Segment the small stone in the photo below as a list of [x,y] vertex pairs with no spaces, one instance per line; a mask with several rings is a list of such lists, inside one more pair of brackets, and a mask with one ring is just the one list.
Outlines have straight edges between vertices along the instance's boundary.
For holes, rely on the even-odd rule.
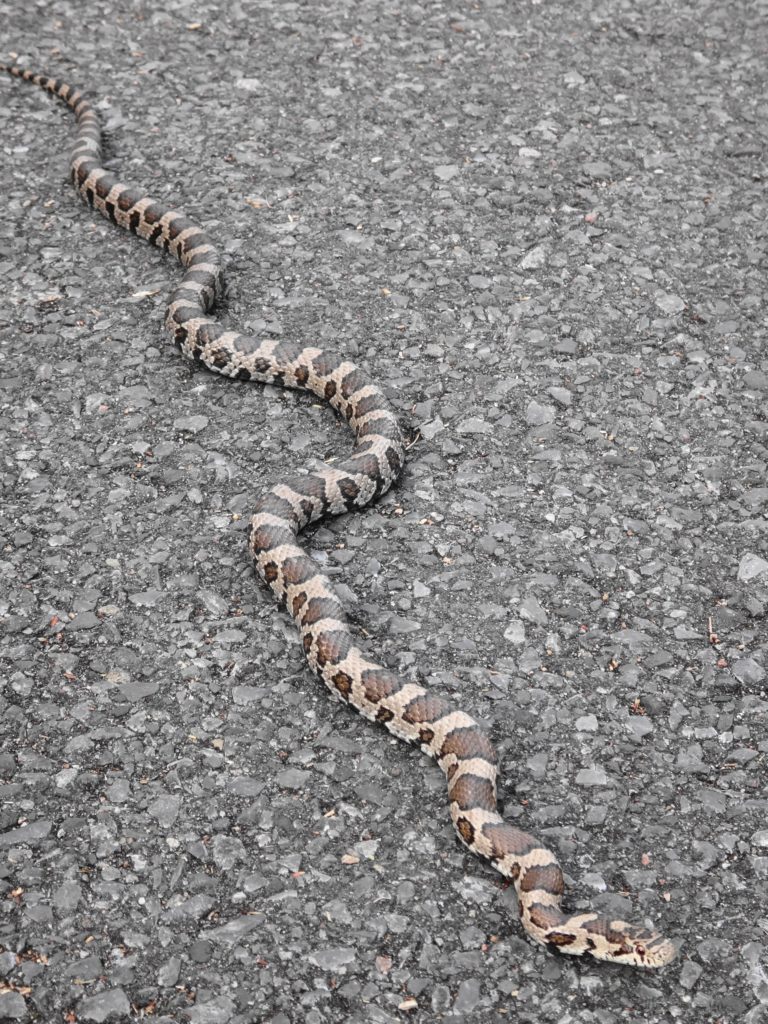
[[315,950],[307,954],[308,961],[321,969],[329,971],[335,971],[354,961],[357,957],[357,953],[355,949],[348,947],[328,947],[323,949]]
[[365,840],[355,844],[354,849],[361,857],[370,860],[374,860],[377,851],[381,841],[380,839],[373,839],[369,840]]
[[437,178],[442,181],[448,181],[458,175],[460,171],[459,166],[455,164],[449,165],[439,165],[434,168],[434,173]]
[[473,289],[484,290],[490,287],[493,283],[492,279],[482,275],[469,275],[468,282]]
[[519,609],[521,618],[526,619],[538,625],[543,625],[547,623],[548,619],[548,614],[536,598],[531,596],[523,600],[520,604]]
[[741,747],[730,751],[728,754],[728,761],[740,764],[744,764],[748,763],[758,756],[758,751],[750,748]]
[[210,940],[233,944],[239,943],[244,937],[263,926],[266,917],[261,913],[245,914],[230,921],[218,927],[205,931],[205,937]]
[[60,770],[54,777],[56,788],[61,789],[67,788],[77,777],[79,773],[79,769],[72,767]]
[[237,1007],[234,1001],[228,996],[219,996],[204,1003],[199,1002],[185,1010],[184,1014],[191,1024],[228,1024],[236,1012]]
[[[362,230],[354,229],[343,229],[338,232],[338,236],[345,245],[367,249],[372,248],[373,242],[371,238],[363,233]],[[389,299],[394,300],[395,296],[393,293]]]
[[703,973],[703,968],[698,964],[690,960],[683,962],[679,977],[679,982],[682,987],[687,990],[692,989]]
[[768,390],[768,374],[760,370],[751,370],[744,374],[744,385],[748,388],[758,390]]
[[745,683],[756,684],[761,682],[765,679],[766,673],[761,665],[751,658],[741,658],[733,663],[732,668],[732,672],[740,681]]
[[588,787],[600,787],[608,785],[608,777],[604,770],[598,767],[590,769],[583,769],[578,772],[575,781],[577,785]]
[[0,1020],[18,1020],[24,1018],[27,1013],[25,1000],[20,993],[13,991],[0,992]]
[[612,176],[612,168],[606,161],[588,161],[583,164],[583,168],[586,174],[593,178],[603,180],[609,180]]
[[420,428],[420,433],[425,439],[430,440],[434,438],[439,433],[445,429],[445,425],[442,419],[437,415],[435,418],[422,424]]
[[742,557],[738,569],[737,578],[743,582],[748,582],[756,577],[768,572],[768,561],[751,552],[747,552]]
[[129,596],[129,601],[137,607],[155,607],[164,595],[162,591],[154,590],[149,590],[144,592],[135,592]]
[[556,417],[556,411],[554,407],[549,405],[542,405],[532,400],[527,406],[525,415],[527,423],[533,425],[541,425],[554,421]]
[[91,982],[97,979],[105,971],[101,960],[98,956],[93,955],[81,958],[70,964],[64,969],[64,976],[72,979],[77,984],[81,984]]
[[661,291],[658,291],[654,296],[654,302],[662,311],[668,315],[674,315],[680,313],[685,309],[686,305],[685,301],[679,296]]
[[181,962],[180,958],[175,956],[168,959],[160,968],[158,972],[158,986],[165,988],[170,988],[174,986],[178,980],[180,972]]
[[607,817],[608,809],[606,805],[593,805],[588,808],[585,818],[585,824],[598,826],[603,825]]
[[518,619],[513,619],[504,631],[504,638],[510,642],[516,644],[524,644],[526,636],[524,623]]
[[768,828],[763,830],[759,830],[752,834],[751,839],[751,843],[755,846],[768,848]]
[[752,488],[744,492],[742,499],[744,502],[752,507],[757,507],[768,503],[768,487],[759,487],[757,488]]
[[228,791],[240,797],[248,797],[252,798],[257,796],[261,793],[265,786],[264,782],[257,779],[245,776],[239,776],[229,780],[227,787]]
[[415,579],[412,586],[413,597],[419,599],[425,598],[430,596],[431,590],[421,582]]
[[462,1013],[468,1013],[473,1011],[480,1000],[481,994],[481,985],[479,980],[474,978],[470,978],[461,982],[453,1007],[454,1011]]
[[47,837],[52,828],[52,821],[45,819],[40,819],[34,822],[24,825],[0,835],[0,847],[23,845],[33,845]]
[[276,783],[282,788],[289,789],[303,789],[312,777],[311,772],[295,768],[288,768],[276,774]]
[[264,688],[246,685],[241,686],[235,686],[232,691],[232,698],[235,704],[244,705],[261,699],[265,692]]
[[210,590],[202,590],[196,595],[206,609],[213,615],[220,617],[224,617],[227,613],[229,605],[227,600],[223,597],[215,592]]
[[526,766],[531,772],[533,778],[538,780],[544,778],[546,774],[549,759],[549,755],[545,750],[529,757],[526,761]]
[[603,876],[598,872],[585,872],[582,877],[582,882],[597,892],[606,892],[608,888],[607,884]]
[[85,611],[79,614],[71,621],[67,624],[66,629],[68,633],[95,628],[101,625],[101,620],[92,612]]
[[119,691],[122,697],[130,703],[134,703],[156,693],[159,688],[159,680],[141,679],[139,680],[133,680],[120,686]]
[[450,1007],[451,999],[450,989],[445,984],[436,984],[433,990],[431,1001],[432,1010],[437,1013],[445,1012]]
[[653,732],[654,727],[652,721],[644,716],[631,716],[626,722],[626,727],[631,737],[639,741]]
[[66,912],[74,910],[77,906],[81,898],[82,892],[81,886],[76,881],[65,882],[54,891],[53,896],[53,905],[57,910]]
[[475,417],[470,417],[459,423],[456,428],[457,432],[464,435],[471,434],[493,434],[493,426],[485,420]]
[[173,426],[175,430],[192,433],[197,433],[205,429],[209,423],[209,418],[203,415],[192,415],[194,416],[176,418],[173,422]]
[[565,388],[559,387],[552,387],[548,389],[548,394],[560,405],[565,409],[571,405],[573,397],[571,392]]
[[259,92],[263,90],[263,86],[260,79],[253,77],[241,77],[235,80],[235,88],[249,92]]
[[394,633],[403,634],[415,632],[421,629],[420,623],[394,614],[389,620],[388,625],[389,629]]
[[181,796],[167,794],[159,797],[149,805],[148,810],[149,814],[156,819],[162,828],[170,828],[177,818],[181,805]]
[[575,723],[575,727],[577,731],[588,732],[596,732],[598,729],[598,718],[593,714],[588,714],[577,719]]
[[219,834],[214,837],[212,847],[213,862],[223,871],[229,871],[237,862],[246,860],[246,852],[243,842],[237,837]]
[[191,945],[189,952],[190,958],[197,963],[206,963],[210,960],[213,950],[213,945],[208,939],[199,939]]
[[537,269],[543,267],[546,263],[546,252],[544,248],[540,246],[534,248],[527,253],[520,262],[520,267],[524,269]]
[[78,1008],[78,1015],[79,1019],[95,1021],[99,1024],[110,1019],[118,1020],[122,1017],[130,1018],[131,1009],[127,996],[121,987],[107,990],[96,995],[83,999]]

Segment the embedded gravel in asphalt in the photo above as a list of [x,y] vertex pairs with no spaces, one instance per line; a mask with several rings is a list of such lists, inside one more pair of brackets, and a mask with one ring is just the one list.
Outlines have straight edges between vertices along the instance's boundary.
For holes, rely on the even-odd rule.
[[65,178],[73,118],[30,86],[0,80],[0,130],[5,201],[0,225],[2,438],[0,776],[0,1018],[32,1022],[153,1020],[217,1024],[431,1021],[610,1023],[626,1020],[760,1024],[768,1019],[768,690],[768,356],[766,352],[766,3],[674,2],[314,2],[21,3],[0,0],[4,55],[88,87],[106,123],[111,167],[204,224],[226,253],[229,291],[221,317],[241,329],[318,342],[354,357],[383,385],[415,441],[402,482],[373,509],[322,525],[309,540],[374,651],[393,669],[422,677],[488,724],[503,756],[503,811],[557,849],[567,875],[569,904],[651,921],[681,944],[679,959],[658,974],[554,956],[525,940],[504,880],[458,845],[447,816],[443,777],[428,760],[331,700],[306,669],[292,625],[252,574],[243,534],[258,491],[293,468],[349,451],[347,430],[311,397],[222,380],[186,365],[161,333],[162,312],[177,266],[84,208]]

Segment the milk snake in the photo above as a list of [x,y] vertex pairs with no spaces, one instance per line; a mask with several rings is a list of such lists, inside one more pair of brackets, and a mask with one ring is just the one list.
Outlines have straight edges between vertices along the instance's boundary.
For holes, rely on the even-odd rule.
[[164,323],[184,356],[226,377],[308,390],[325,399],[348,423],[355,437],[354,452],[346,461],[285,479],[258,498],[250,525],[249,546],[257,571],[296,622],[309,665],[335,695],[400,738],[416,744],[437,761],[447,778],[451,817],[460,841],[515,883],[523,929],[535,940],[566,953],[642,967],[662,967],[675,956],[674,944],[656,932],[592,912],[570,915],[562,911],[563,875],[554,855],[532,836],[504,821],[496,810],[497,755],[487,735],[469,715],[414,682],[405,681],[371,660],[355,641],[341,603],[330,582],[295,539],[305,526],[322,518],[364,508],[389,489],[404,466],[404,444],[396,418],[381,391],[357,366],[330,351],[273,340],[260,340],[228,330],[209,317],[223,286],[220,259],[206,234],[190,220],[123,183],[101,166],[101,131],[94,107],[80,91],[61,81],[14,66],[0,65],[0,70],[37,85],[65,102],[77,116],[77,133],[70,160],[72,182],[82,198],[115,224],[174,254],[184,266],[183,278],[170,297]]

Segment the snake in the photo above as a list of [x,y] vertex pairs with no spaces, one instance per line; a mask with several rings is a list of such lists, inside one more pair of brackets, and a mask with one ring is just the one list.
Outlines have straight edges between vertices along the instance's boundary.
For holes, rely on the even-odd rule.
[[401,678],[374,660],[358,643],[340,598],[326,575],[298,542],[298,534],[312,522],[369,506],[394,484],[404,467],[406,444],[396,416],[381,388],[351,361],[327,349],[270,338],[263,340],[225,328],[211,315],[223,291],[222,261],[212,241],[196,223],[120,180],[102,165],[102,130],[94,105],[79,88],[14,64],[0,64],[0,70],[39,87],[68,105],[76,119],[76,135],[70,156],[70,179],[82,199],[113,223],[177,257],[184,270],[180,281],[169,296],[164,325],[184,357],[228,378],[306,390],[323,399],[346,421],[354,437],[353,451],[344,461],[295,472],[268,489],[257,499],[248,530],[248,545],[256,570],[297,626],[308,665],[337,698],[434,758],[446,777],[450,815],[459,841],[514,884],[522,929],[537,943],[566,954],[645,968],[663,967],[676,956],[676,945],[657,931],[592,911],[569,914],[563,909],[564,875],[554,854],[535,837],[504,820],[497,810],[498,756],[488,734],[468,713],[413,680]]

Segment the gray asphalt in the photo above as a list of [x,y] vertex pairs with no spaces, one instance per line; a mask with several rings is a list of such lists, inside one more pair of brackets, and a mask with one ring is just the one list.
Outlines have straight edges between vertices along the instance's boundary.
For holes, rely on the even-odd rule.
[[254,577],[243,545],[248,513],[260,489],[295,467],[348,452],[346,429],[309,397],[221,380],[186,365],[161,334],[162,309],[178,268],[87,210],[65,180],[72,118],[32,87],[0,80],[0,143],[5,199],[0,227],[2,444],[0,762],[0,1017],[33,1022],[152,1020],[209,1024],[441,1021],[607,1024],[627,1020],[758,1024],[768,1019],[768,683],[768,356],[766,352],[766,3],[436,2],[82,3],[0,3],[3,54],[84,85],[100,103],[115,171],[204,223],[227,255],[229,293],[221,317],[237,327],[325,344],[358,359],[386,389],[415,442],[403,482],[374,509],[317,528],[309,544],[334,578],[373,651],[392,667],[424,678],[489,725],[502,753],[504,812],[556,848],[567,873],[569,902],[652,922],[681,944],[677,961],[659,974],[553,956],[522,938],[510,888],[457,844],[447,817],[442,776],[429,761],[332,701],[305,668],[292,626]]

